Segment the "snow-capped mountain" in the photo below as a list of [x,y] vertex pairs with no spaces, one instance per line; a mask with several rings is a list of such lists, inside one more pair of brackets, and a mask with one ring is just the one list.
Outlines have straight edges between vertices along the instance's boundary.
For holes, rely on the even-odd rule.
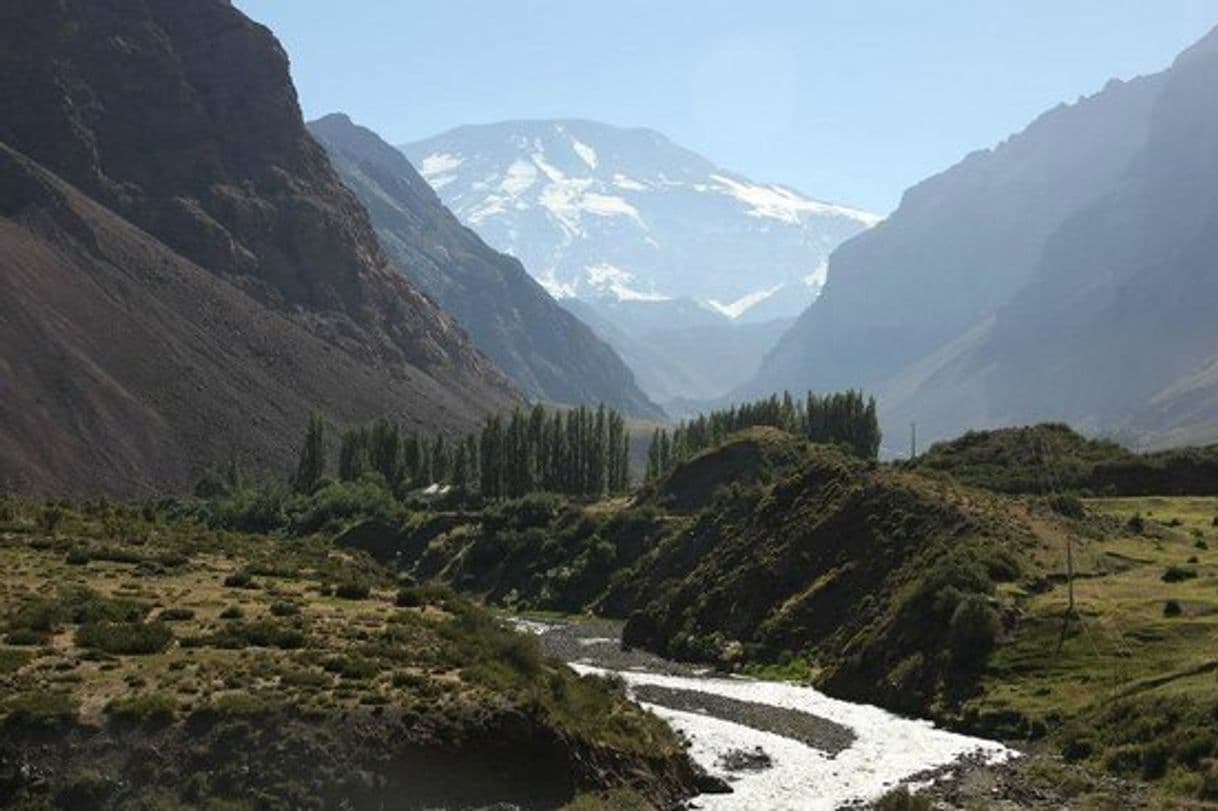
[[813,300],[823,281],[827,257],[838,244],[879,221],[875,214],[814,200],[784,186],[757,183],[722,168],[651,130],[621,128],[583,120],[517,121],[464,127],[402,147],[447,205],[494,247],[514,255],[557,298],[645,303],[687,298],[730,319],[748,319],[755,310],[770,318],[797,315]]

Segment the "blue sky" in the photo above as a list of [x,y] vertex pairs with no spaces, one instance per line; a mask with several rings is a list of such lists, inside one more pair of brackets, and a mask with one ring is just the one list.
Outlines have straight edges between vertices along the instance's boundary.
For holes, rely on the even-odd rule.
[[238,6],[276,31],[292,58],[294,75],[307,117],[341,110],[398,144],[463,124],[518,118],[580,117],[656,129],[723,166],[757,180],[786,183],[822,199],[887,211],[896,206],[903,188],[1010,134],[1050,107],[1099,90],[1107,79],[1156,71],[1218,23],[1218,4],[1210,0],[720,0],[341,0],[235,0]]

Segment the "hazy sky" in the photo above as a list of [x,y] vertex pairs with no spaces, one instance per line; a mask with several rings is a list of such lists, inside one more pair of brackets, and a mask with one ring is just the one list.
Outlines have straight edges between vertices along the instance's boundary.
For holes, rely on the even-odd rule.
[[238,6],[276,31],[291,56],[296,81],[307,117],[341,110],[398,144],[463,124],[518,118],[579,117],[654,128],[727,168],[759,180],[788,183],[815,197],[887,211],[895,206],[903,189],[977,148],[990,146],[1053,105],[1097,91],[1110,76],[1125,78],[1167,67],[1174,55],[1218,24],[1218,2],[1209,0],[611,0],[236,0]]

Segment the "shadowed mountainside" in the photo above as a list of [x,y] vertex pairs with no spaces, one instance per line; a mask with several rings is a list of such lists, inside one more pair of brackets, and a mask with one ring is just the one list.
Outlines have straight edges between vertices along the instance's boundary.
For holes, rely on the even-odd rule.
[[186,486],[203,466],[236,457],[250,466],[279,468],[291,461],[291,444],[312,409],[337,422],[389,414],[427,430],[466,430],[489,411],[519,402],[519,394],[497,368],[474,348],[463,331],[384,258],[364,209],[341,182],[303,124],[284,53],[271,34],[224,2],[85,3],[20,1],[0,10],[0,268],[0,328],[3,332],[0,481],[21,489],[131,494]]

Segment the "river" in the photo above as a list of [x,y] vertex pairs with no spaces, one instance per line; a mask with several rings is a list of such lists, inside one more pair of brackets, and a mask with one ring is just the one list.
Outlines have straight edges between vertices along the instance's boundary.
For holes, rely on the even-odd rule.
[[691,757],[710,773],[722,778],[732,786],[731,794],[704,794],[694,800],[694,806],[710,811],[765,810],[829,811],[874,800],[897,785],[925,780],[928,773],[943,774],[955,764],[1000,763],[1017,754],[1000,743],[939,730],[929,722],[904,718],[872,706],[833,699],[812,688],[796,684],[721,676],[637,651],[620,650],[620,624],[601,620],[543,623],[517,619],[518,627],[538,634],[546,653],[569,662],[580,673],[618,673],[635,699],[665,719],[689,740]]

